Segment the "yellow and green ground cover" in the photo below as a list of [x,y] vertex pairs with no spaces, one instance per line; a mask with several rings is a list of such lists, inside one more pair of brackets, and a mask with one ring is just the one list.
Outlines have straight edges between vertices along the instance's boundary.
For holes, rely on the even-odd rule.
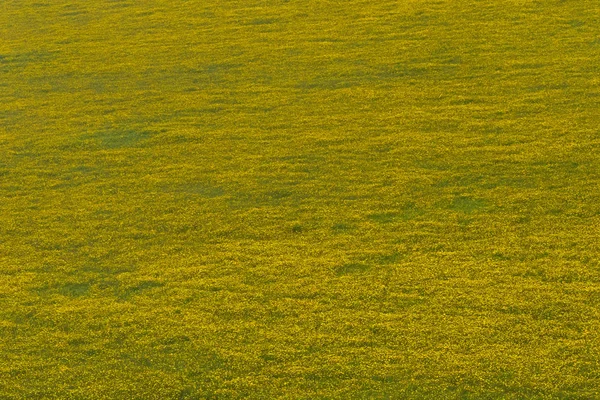
[[594,0],[349,0],[102,0],[1,0],[0,11],[0,399],[43,398],[235,399],[534,398],[600,399],[600,3]]

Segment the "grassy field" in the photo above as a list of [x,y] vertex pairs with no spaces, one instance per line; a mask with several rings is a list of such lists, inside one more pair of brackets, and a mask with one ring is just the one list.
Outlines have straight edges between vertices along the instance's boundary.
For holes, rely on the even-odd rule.
[[419,399],[600,399],[600,4],[594,0],[349,0],[146,0],[1,0],[0,11],[0,398],[139,399]]

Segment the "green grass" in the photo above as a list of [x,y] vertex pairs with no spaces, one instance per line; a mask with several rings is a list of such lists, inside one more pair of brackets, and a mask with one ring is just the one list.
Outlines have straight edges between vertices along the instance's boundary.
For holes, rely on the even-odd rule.
[[93,1],[4,0],[0,10],[0,398],[299,399],[507,399],[600,398],[600,275],[598,233],[600,210],[600,4],[590,0],[435,0],[382,1],[206,0]]

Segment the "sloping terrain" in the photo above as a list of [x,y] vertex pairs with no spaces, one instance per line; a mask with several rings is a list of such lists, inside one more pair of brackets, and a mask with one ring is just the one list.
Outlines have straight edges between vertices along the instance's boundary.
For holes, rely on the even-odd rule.
[[485,398],[600,398],[600,3],[590,0],[405,0],[401,1],[231,0],[110,0],[102,1],[2,0],[0,10],[0,398],[286,399]]

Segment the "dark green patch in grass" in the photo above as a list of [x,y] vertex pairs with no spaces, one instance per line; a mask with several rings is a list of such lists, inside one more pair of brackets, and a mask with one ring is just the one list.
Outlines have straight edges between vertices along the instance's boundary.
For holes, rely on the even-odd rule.
[[242,209],[271,206],[275,206],[292,203],[293,204],[302,199],[302,195],[296,192],[283,189],[276,189],[271,191],[259,192],[237,192],[230,196],[227,200],[231,207],[235,209]]
[[182,345],[184,345],[190,342],[192,340],[186,335],[173,335],[175,336],[170,336],[163,339],[158,342],[157,344],[168,347],[178,347]]
[[486,189],[492,189],[498,187],[503,187],[503,186],[523,189],[527,189],[536,187],[535,181],[529,177],[520,177],[516,176],[512,177],[508,176],[509,177],[501,177],[484,183],[480,186]]
[[180,391],[177,398],[179,400],[196,399],[200,398],[200,397],[196,388],[191,386],[187,386],[181,390]]
[[204,377],[207,372],[213,371],[219,369],[226,368],[228,363],[226,359],[210,348],[197,349],[194,359],[194,361],[189,364],[186,369],[187,375],[191,378]]
[[304,229],[301,224],[294,224],[290,229],[292,233],[301,233]]
[[65,284],[59,288],[59,293],[65,296],[75,297],[79,297],[87,295],[91,287],[90,283],[69,283]]
[[[19,312],[12,312],[8,314],[4,314],[3,319],[11,321],[19,325],[23,325],[27,327],[27,329],[32,328],[50,328],[52,329],[56,327],[55,321],[49,318],[38,317],[35,312],[31,311],[21,311]],[[44,352],[47,352],[47,349],[44,349]]]
[[141,17],[145,17],[153,15],[157,14],[156,13],[156,12],[152,10],[148,10],[150,11],[146,11],[138,12],[137,11],[136,16]]
[[398,376],[394,375],[376,375],[372,377],[373,381],[378,382],[384,383],[388,383],[388,384],[397,382],[401,379]]
[[248,25],[266,25],[273,24],[279,21],[279,19],[275,18],[256,18],[245,24]]
[[567,314],[569,310],[565,303],[559,302],[555,302],[543,305],[533,310],[532,315],[534,319],[541,320],[553,320],[558,319]]
[[275,157],[273,161],[275,163],[285,163],[287,169],[294,173],[301,173],[305,175],[304,178],[313,179],[321,173],[326,160],[324,157],[312,154],[306,154],[304,155],[292,155],[279,157]]
[[[521,276],[528,278],[536,279],[541,281],[545,281],[547,278],[546,271],[538,267],[531,267],[526,270]],[[526,261],[525,257],[520,257],[519,260],[522,261]]]
[[340,276],[342,275],[357,274],[362,273],[370,269],[370,266],[362,263],[348,263],[350,264],[346,264],[336,267],[335,270],[336,275]]
[[433,158],[429,159],[423,159],[415,161],[414,163],[416,167],[428,170],[439,171],[445,171],[450,168],[449,163],[445,161],[438,158]]
[[133,3],[130,2],[125,0],[108,0],[110,4],[111,3],[109,8],[114,9],[121,9],[130,7]]
[[105,275],[96,283],[95,287],[99,289],[100,291],[104,291],[112,295],[117,295],[120,287],[121,287],[121,283],[118,279],[108,276],[110,275]]
[[200,196],[206,198],[213,198],[222,196],[226,193],[221,187],[217,186],[204,182],[196,182],[182,185],[176,188],[176,191]]
[[568,23],[571,27],[576,28],[580,27],[585,25],[586,24],[582,21],[578,20],[572,20],[568,21]]
[[116,261],[119,259],[120,254],[114,251],[106,252],[108,253],[93,257],[89,257],[89,262],[83,265],[80,270],[83,272],[95,274],[102,277],[112,276],[128,272],[134,272],[137,267],[130,265],[124,265]]
[[126,129],[121,130],[117,129],[103,130],[105,131],[96,132],[86,137],[86,138],[94,143],[99,147],[103,149],[117,149],[137,146],[146,140],[157,134],[155,131]]
[[77,347],[85,345],[89,342],[83,338],[75,338],[77,339],[72,339],[67,341],[67,345]]
[[501,134],[505,132],[505,130],[502,126],[495,125],[492,123],[488,123],[481,125],[477,126],[476,130],[481,133],[487,135],[483,139],[483,143],[487,144],[496,143],[496,136]]
[[77,17],[80,17],[88,14],[88,12],[84,10],[79,10],[72,6],[65,6],[65,11],[60,14],[61,17],[70,17],[76,20],[80,19]]
[[400,309],[404,309],[420,305],[426,302],[426,300],[424,297],[416,296],[404,296],[400,297],[396,297],[391,301],[393,309],[396,310]]
[[0,60],[0,64],[9,68],[23,68],[29,65],[37,64],[41,64],[51,60],[57,55],[53,52],[41,50],[37,51],[31,51],[22,53],[12,54],[6,54],[2,55]]
[[386,212],[384,213],[377,213],[368,215],[368,218],[374,222],[376,222],[382,224],[392,223],[398,219],[399,214],[395,212]]
[[417,206],[414,202],[409,202],[397,211],[393,211],[380,213],[374,213],[367,216],[371,221],[376,222],[381,224],[385,224],[392,223],[398,221],[406,221],[414,219],[418,217],[425,212]]
[[454,198],[450,206],[452,210],[464,213],[470,213],[478,211],[484,208],[486,204],[483,200],[469,197],[467,196],[459,196]]
[[84,165],[79,165],[81,166],[78,166],[70,168],[70,172],[78,174],[84,174],[84,175],[92,173],[96,171],[97,170],[96,168]]
[[449,104],[452,105],[469,105],[474,104],[483,103],[483,101],[478,99],[470,98],[458,98],[460,99],[455,99],[450,101]]
[[533,63],[522,62],[518,63],[514,63],[513,68],[518,69],[538,69],[546,67],[547,65],[543,63]]
[[409,78],[420,77],[425,75],[431,72],[428,68],[412,67],[403,64],[399,64],[389,68],[383,69],[378,72],[373,76],[374,80],[385,80],[403,78]]
[[127,288],[121,291],[119,295],[119,298],[126,300],[131,298],[132,296],[139,295],[145,292],[155,288],[163,287],[164,283],[152,280],[145,280],[133,286]]
[[279,358],[275,355],[268,353],[264,353],[260,355],[260,357],[263,361],[270,362],[277,361],[278,359]]
[[227,200],[231,207],[235,209],[242,209],[280,205],[288,203],[296,203],[301,197],[295,192],[283,189],[276,189],[271,191],[259,192],[237,192],[230,196]]
[[511,259],[511,257],[501,252],[493,252],[491,256],[492,259],[498,261],[507,261]]
[[447,179],[443,179],[439,181],[432,184],[433,187],[442,188],[448,187],[452,185],[452,184],[451,180]]
[[401,253],[397,252],[393,252],[393,253],[386,254],[382,254],[375,256],[374,261],[380,264],[395,264],[397,263],[405,257],[405,255]]
[[216,114],[220,113],[225,110],[225,108],[216,106],[211,107],[195,108],[187,110],[182,110],[180,114],[181,115],[195,116],[207,114]]
[[455,187],[467,187],[480,186],[485,178],[483,175],[466,173],[459,175],[458,174],[448,179],[444,179],[432,185],[435,187],[446,187],[450,186]]
[[580,164],[574,161],[565,161],[561,162],[559,161],[541,160],[531,163],[534,167],[536,172],[540,171],[554,175],[563,174],[572,174],[577,172],[577,170],[580,166]]
[[414,219],[418,217],[424,213],[424,211],[415,204],[417,203],[411,202],[407,202],[402,208],[400,212],[400,218],[403,220],[410,220]]
[[92,286],[91,282],[69,282],[71,283],[45,285],[37,287],[32,288],[30,292],[37,294],[38,296],[45,297],[57,294],[57,293],[63,296],[72,297],[79,297],[86,296],[89,292]]
[[354,228],[353,226],[348,224],[342,223],[335,223],[331,228],[331,230],[335,233],[339,234],[343,233],[347,233],[351,232]]
[[292,192],[285,190],[274,190],[276,191],[271,191],[266,194],[268,198],[275,200],[279,200],[287,198],[291,196],[292,196]]
[[347,80],[340,79],[322,78],[318,78],[311,81],[305,81],[301,82],[296,86],[298,89],[309,90],[317,90],[315,89],[324,90],[334,90],[352,87],[355,84]]
[[139,354],[121,353],[120,355],[121,360],[128,364],[144,368],[156,368],[156,365],[154,365],[154,361],[147,357]]
[[234,98],[220,97],[216,97],[208,99],[208,103],[210,104],[221,105],[227,105],[227,106],[240,104],[240,101]]
[[320,38],[313,38],[307,39],[308,42],[321,43],[342,43],[346,42],[346,40],[338,38],[328,37],[324,37]]
[[[537,84],[525,87],[523,89],[529,92],[535,93],[542,92],[546,92],[556,90],[564,90],[569,88],[567,87],[569,87],[567,83],[560,83],[556,84]],[[534,100],[540,101],[540,99],[536,99]]]
[[228,62],[224,62],[222,63],[212,63],[205,66],[205,71],[209,73],[224,72],[228,71],[234,68],[240,67],[242,65],[240,64],[232,63]]
[[[460,127],[461,121],[457,119],[451,118],[434,118],[422,121],[419,125],[420,130],[425,133],[438,133],[445,134],[458,131]],[[430,165],[434,164],[440,166],[446,164],[437,160],[433,163],[430,159]],[[436,169],[441,169],[439,168],[433,168]]]
[[446,64],[448,64],[455,65],[460,64],[463,62],[462,57],[458,56],[453,56],[449,57],[442,61]]

